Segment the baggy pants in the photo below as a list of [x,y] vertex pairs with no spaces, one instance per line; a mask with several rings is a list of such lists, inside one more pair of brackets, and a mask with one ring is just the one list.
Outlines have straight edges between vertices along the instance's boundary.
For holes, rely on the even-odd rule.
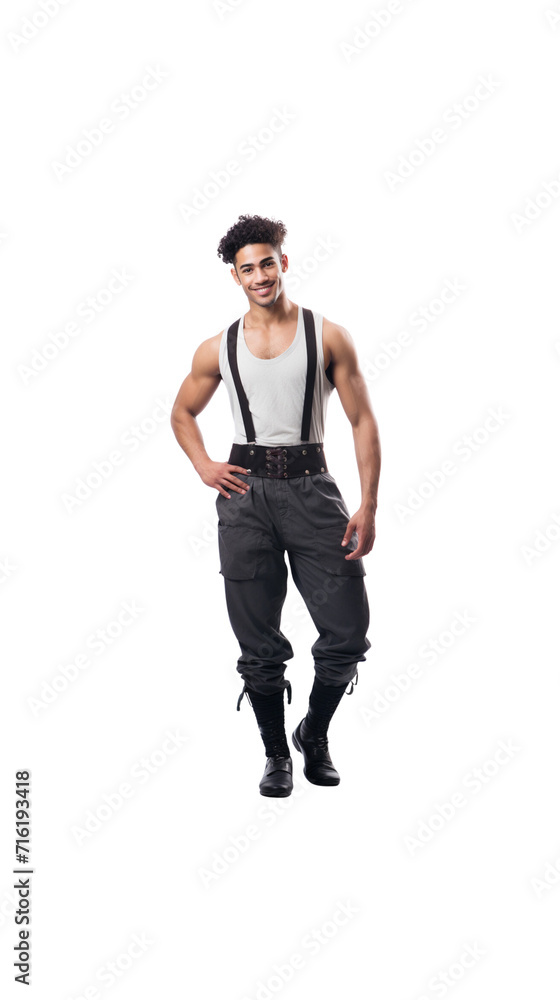
[[227,609],[232,628],[241,648],[237,669],[248,688],[264,694],[271,694],[290,686],[284,675],[286,663],[294,654],[290,641],[280,630],[281,614],[287,591],[287,568],[284,555],[287,551],[292,577],[320,634],[311,649],[316,676],[326,685],[341,685],[357,678],[357,666],[372,645],[366,635],[369,625],[369,605],[363,577],[366,573],[362,559],[345,560],[344,556],[355,549],[358,541],[356,531],[346,546],[341,545],[350,514],[331,473],[276,479],[237,473],[236,477],[251,484],[245,495],[232,491],[230,500],[219,493],[216,500],[220,570],[224,578]]

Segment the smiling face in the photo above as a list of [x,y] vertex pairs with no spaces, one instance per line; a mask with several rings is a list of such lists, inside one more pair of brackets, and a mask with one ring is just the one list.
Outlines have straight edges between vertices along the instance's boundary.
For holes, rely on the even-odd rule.
[[250,302],[264,306],[270,306],[275,303],[284,290],[283,273],[287,270],[288,260],[286,254],[279,255],[272,245],[265,243],[261,244],[249,244],[237,251],[235,262],[235,266],[230,270],[237,284],[241,286]]

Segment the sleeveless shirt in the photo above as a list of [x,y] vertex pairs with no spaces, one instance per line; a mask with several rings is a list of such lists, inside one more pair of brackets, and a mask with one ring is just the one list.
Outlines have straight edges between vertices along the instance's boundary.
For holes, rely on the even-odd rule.
[[[271,446],[301,444],[301,427],[307,368],[307,354],[302,307],[298,305],[298,319],[295,337],[287,349],[275,358],[267,359],[257,358],[249,349],[244,338],[244,322],[247,312],[239,319],[237,332],[237,360],[240,378],[247,397],[254,425],[256,445]],[[322,340],[323,315],[313,311],[317,349],[317,364],[310,427],[310,442],[323,442],[328,400],[334,387],[325,373]],[[241,410],[228,359],[227,344],[227,332],[233,321],[229,320],[223,331],[219,351],[219,370],[228,392],[235,428],[233,443],[247,443]]]

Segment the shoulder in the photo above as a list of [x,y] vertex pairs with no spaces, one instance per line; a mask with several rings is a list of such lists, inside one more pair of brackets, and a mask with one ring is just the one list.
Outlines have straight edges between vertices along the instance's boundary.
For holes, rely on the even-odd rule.
[[341,325],[330,320],[323,316],[323,329],[326,336],[335,341],[347,339],[351,340],[348,330]]
[[348,330],[341,325],[323,317],[323,345],[326,364],[339,362],[344,360],[355,351],[352,338]]
[[193,373],[203,375],[220,375],[219,358],[221,341],[224,331],[220,333],[204,340],[199,344],[194,353],[192,365]]

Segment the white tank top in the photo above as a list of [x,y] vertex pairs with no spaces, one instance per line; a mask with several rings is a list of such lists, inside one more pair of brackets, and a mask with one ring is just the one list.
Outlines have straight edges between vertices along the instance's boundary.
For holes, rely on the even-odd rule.
[[[283,353],[272,359],[257,358],[248,348],[244,336],[244,320],[247,313],[239,319],[237,333],[237,361],[241,383],[246,393],[254,425],[257,446],[301,445],[301,428],[307,368],[307,353],[302,306],[298,306],[298,322],[295,338]],[[328,399],[334,387],[325,373],[322,339],[323,316],[313,311],[317,348],[317,364],[310,427],[310,443],[323,441]],[[247,439],[237,393],[229,365],[227,346],[227,331],[232,324],[231,320],[225,327],[221,337],[219,353],[219,370],[228,392],[235,428],[233,443],[246,444]]]

